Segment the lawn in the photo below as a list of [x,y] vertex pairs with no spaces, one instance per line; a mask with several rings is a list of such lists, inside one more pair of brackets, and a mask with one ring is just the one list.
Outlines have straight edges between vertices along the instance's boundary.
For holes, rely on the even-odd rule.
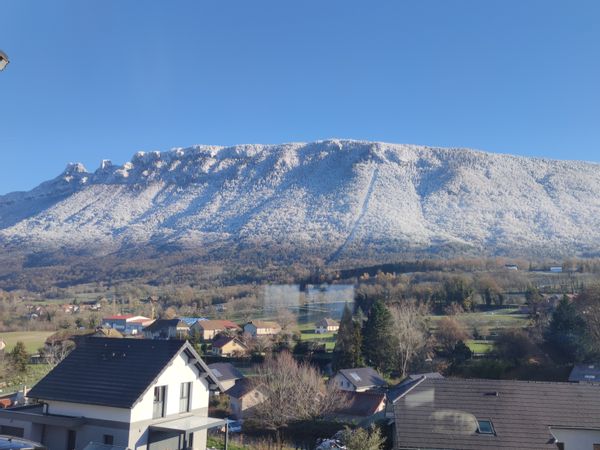
[[335,345],[336,339],[336,333],[326,333],[320,334],[314,333],[315,325],[314,321],[311,323],[306,323],[299,326],[299,330],[301,334],[300,337],[302,341],[308,341],[325,342],[327,352],[328,351],[332,351]]
[[0,337],[5,343],[7,352],[13,348],[18,341],[22,341],[25,345],[26,348],[29,353],[37,353],[38,349],[44,345],[46,338],[54,333],[50,331],[21,331],[17,332],[10,332],[0,333]]
[[476,354],[484,354],[489,352],[493,350],[495,345],[494,342],[478,340],[468,340],[466,343],[472,352]]
[[[481,328],[486,328],[491,331],[509,328],[521,328],[526,327],[528,323],[528,319],[527,315],[517,313],[518,309],[504,309],[492,311],[467,313],[451,316],[464,325],[468,332],[472,332],[474,327]],[[438,321],[447,316],[434,315],[430,317],[434,329]]]
[[6,381],[6,385],[0,390],[0,393],[8,393],[15,392],[21,389],[25,386],[29,388],[34,385],[50,371],[51,367],[46,364],[28,364],[25,373],[15,375]]

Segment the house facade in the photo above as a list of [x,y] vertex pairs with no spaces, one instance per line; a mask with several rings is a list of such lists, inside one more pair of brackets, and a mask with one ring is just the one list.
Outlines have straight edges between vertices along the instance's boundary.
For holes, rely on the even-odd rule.
[[206,430],[214,426],[223,426],[224,420],[208,418],[209,389],[222,389],[218,381],[191,346],[187,342],[94,338],[89,338],[83,342],[29,392],[28,397],[38,402],[30,406],[0,411],[0,427],[10,426],[14,434],[42,443],[50,449],[82,450],[90,443],[106,444],[125,449],[140,450],[193,449],[202,450],[206,449]]
[[234,337],[218,336],[213,342],[211,350],[212,354],[216,356],[222,356],[226,357],[235,356],[241,356],[245,355],[248,351],[248,347],[242,342],[238,339]]
[[142,330],[153,322],[152,319],[142,316],[137,316],[129,314],[130,315],[114,315],[103,318],[102,321],[101,326],[115,329],[125,335],[135,335],[142,332]]
[[217,335],[222,332],[231,330],[235,331],[239,331],[240,327],[232,321],[226,320],[204,320],[196,322],[192,327],[190,331],[194,334],[200,337],[202,340],[207,341],[211,340]]
[[282,330],[280,325],[276,322],[272,321],[268,321],[256,320],[257,321],[252,321],[244,325],[244,332],[254,337],[259,336],[270,336],[278,334]]
[[254,408],[265,400],[265,396],[261,393],[259,389],[255,387],[250,379],[246,378],[243,378],[236,381],[235,385],[225,392],[229,397],[231,414],[235,419],[243,419],[248,417],[251,415]]

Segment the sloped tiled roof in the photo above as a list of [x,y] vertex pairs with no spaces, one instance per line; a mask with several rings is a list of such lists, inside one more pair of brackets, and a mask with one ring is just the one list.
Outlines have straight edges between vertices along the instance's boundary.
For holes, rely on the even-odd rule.
[[253,380],[247,378],[243,378],[237,380],[233,386],[225,392],[228,396],[239,399],[251,392],[255,389],[254,385]]
[[363,367],[365,368],[342,369],[339,372],[358,389],[385,386],[386,382],[375,370],[369,367]]
[[585,382],[600,383],[600,364],[596,363],[591,363],[587,364],[581,364],[575,365],[570,374],[569,379],[570,382]]
[[243,374],[230,363],[214,363],[208,365],[217,379],[222,382],[227,381],[240,379],[244,377]]
[[144,328],[144,331],[157,332],[162,330],[166,330],[170,328],[189,328],[186,322],[179,319],[158,319],[148,326]]
[[329,318],[325,318],[318,321],[316,325],[319,326],[328,327],[339,326],[339,322],[333,319]]
[[[414,449],[418,448],[479,450],[486,449],[503,449],[524,450],[557,449],[549,428],[576,427],[587,429],[600,429],[600,391],[597,386],[590,384],[534,382],[499,380],[439,379],[424,379],[394,403],[395,425],[395,449]],[[477,420],[490,420],[496,434],[477,433]]]
[[[197,358],[196,365],[200,371],[208,372],[208,368],[187,342],[174,340],[118,339],[94,338],[86,338],[67,357],[30,390],[28,397],[44,400],[51,400],[125,408],[131,408],[164,369],[171,360],[181,352],[186,352],[190,358]],[[218,380],[213,379],[214,383],[219,384]]]
[[244,348],[248,347],[242,342],[234,337],[231,337],[220,335],[213,340],[212,347],[215,348],[220,348],[228,344],[233,341],[234,341],[239,345]]
[[375,414],[384,401],[385,399],[385,393],[381,392],[346,392],[347,404],[335,413],[345,415],[367,417]]
[[199,321],[198,326],[204,330],[216,330],[233,329],[237,329],[240,327],[233,322],[228,320],[204,320],[200,322]]
[[281,329],[281,327],[278,323],[273,321],[254,320],[248,323],[253,325],[257,328],[277,329]]

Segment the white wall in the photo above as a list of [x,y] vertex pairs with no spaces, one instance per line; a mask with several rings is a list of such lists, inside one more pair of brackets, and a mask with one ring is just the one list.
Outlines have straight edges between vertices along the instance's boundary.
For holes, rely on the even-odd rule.
[[159,378],[156,383],[147,390],[131,412],[131,422],[143,421],[152,419],[153,411],[154,387],[166,385],[166,416],[179,414],[180,384],[186,382],[192,382],[192,399],[191,410],[194,410],[208,407],[209,397],[208,383],[206,379],[200,379],[195,368],[191,365],[187,363],[187,358],[183,353],[178,356]]
[[552,427],[551,432],[556,439],[561,443],[564,443],[565,450],[593,450],[595,444],[600,444],[600,430],[590,430],[568,429],[559,429]]
[[73,403],[54,401],[48,400],[48,413],[53,414],[100,419],[123,422],[129,422],[131,410],[123,408],[118,408],[95,405]]

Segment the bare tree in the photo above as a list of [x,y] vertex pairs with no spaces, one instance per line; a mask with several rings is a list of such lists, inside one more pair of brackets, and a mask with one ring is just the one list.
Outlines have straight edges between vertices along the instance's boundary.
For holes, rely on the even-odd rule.
[[391,310],[394,321],[394,331],[398,338],[397,355],[397,360],[401,374],[405,377],[410,366],[419,355],[424,355],[429,343],[428,334],[427,317],[428,309],[426,305],[417,303],[416,301],[406,301]]
[[450,353],[456,344],[460,341],[464,341],[469,337],[468,334],[462,325],[455,319],[451,317],[444,317],[439,321],[435,335],[438,342],[441,345],[445,352]]
[[278,448],[282,448],[282,432],[290,423],[306,420],[312,420],[343,407],[347,398],[332,383],[326,384],[318,370],[309,364],[297,362],[289,352],[283,352],[279,354],[268,357],[265,362],[257,367],[256,375],[253,379],[253,385],[265,396],[264,401],[254,407],[251,420],[263,429],[272,430],[275,434]]
[[47,344],[41,349],[41,353],[44,358],[49,365],[53,368],[59,364],[70,352],[74,349],[75,345],[72,341],[68,340],[62,340],[64,341],[59,341],[53,344]]

